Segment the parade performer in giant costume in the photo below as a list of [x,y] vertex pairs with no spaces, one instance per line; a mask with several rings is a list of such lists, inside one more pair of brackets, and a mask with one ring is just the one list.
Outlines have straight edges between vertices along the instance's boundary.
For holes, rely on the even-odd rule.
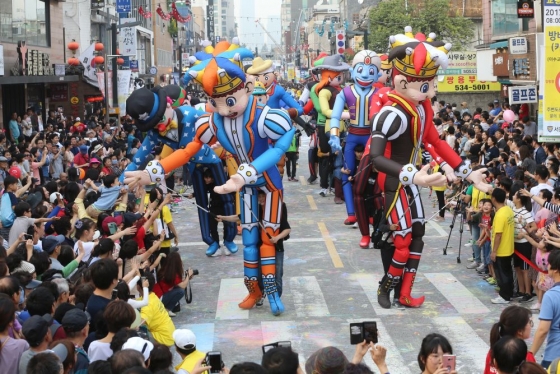
[[[241,190],[241,208],[242,236],[244,248],[244,281],[249,293],[238,306],[243,309],[251,309],[262,296],[258,283],[259,265],[259,254],[264,291],[268,298],[272,313],[277,316],[285,310],[278,294],[275,279],[276,270],[275,261],[275,248],[269,237],[279,235],[282,201],[282,181],[276,165],[290,145],[295,130],[286,111],[273,109],[259,104],[245,84],[245,74],[242,68],[241,57],[252,56],[251,52],[243,48],[239,48],[233,59],[218,57],[219,53],[229,47],[229,43],[223,41],[217,45],[213,55],[191,68],[185,76],[185,84],[193,78],[202,85],[209,98],[214,113],[202,116],[196,122],[196,134],[192,142],[159,162],[151,161],[143,173],[127,173],[127,178],[133,179],[140,177],[141,183],[148,183],[162,177],[166,172],[182,165],[205,145],[212,145],[217,142],[236,157],[240,165],[238,171],[223,185],[215,188],[216,192],[224,194]],[[259,215],[258,190],[266,192],[266,203]],[[263,229],[259,231],[259,219]],[[259,249],[259,234],[262,242]],[[269,146],[269,140],[273,141],[273,146]]]
[[[161,142],[174,150],[184,147],[193,140],[195,133],[195,122],[204,112],[182,104],[185,99],[184,91],[179,86],[171,85],[162,88],[157,86],[152,90],[145,88],[140,88],[132,92],[126,102],[127,112],[135,121],[135,125],[142,131],[147,131],[146,136],[140,148],[125,171],[135,171],[144,163],[154,146]],[[223,184],[227,179],[223,169],[221,160],[211,148],[205,146],[190,158],[188,166],[193,181],[194,193],[197,204],[203,207],[208,207],[208,196],[205,191],[203,175],[203,169],[208,168],[212,173],[217,184]],[[220,244],[213,239],[210,233],[209,219],[213,219],[206,211],[198,210],[202,239],[209,246],[205,254],[212,257],[220,247]],[[225,254],[235,253],[239,250],[234,242],[236,234],[236,228],[234,223],[224,221],[224,245],[226,249]],[[224,209],[226,215],[234,214],[235,210],[232,194],[222,195]]]
[[[327,134],[330,129],[330,123],[336,98],[341,89],[340,85],[344,82],[344,72],[348,71],[350,66],[343,61],[341,55],[332,55],[326,57],[321,60],[316,61],[316,65],[319,70],[321,76],[320,80],[313,88],[310,95],[314,108],[317,112],[317,131],[319,147],[318,155],[319,161],[319,173],[320,179],[321,195],[325,196],[329,187],[329,183],[328,178],[330,166],[333,155]],[[350,117],[348,112],[343,112],[340,119],[349,119]]]
[[332,112],[330,127],[330,135],[329,144],[334,152],[342,150],[339,137],[340,127],[340,122],[344,109],[347,108],[350,116],[350,125],[347,130],[346,143],[344,150],[344,167],[349,170],[350,174],[343,173],[342,178],[344,198],[348,216],[343,224],[350,225],[356,223],[356,218],[354,207],[352,185],[348,177],[353,178],[356,170],[356,161],[353,149],[359,144],[365,146],[371,134],[371,129],[369,119],[369,112],[371,101],[377,89],[373,86],[381,75],[380,71],[381,59],[374,51],[364,50],[356,54],[352,63],[351,74],[354,84],[348,85],[337,95]]
[[[402,288],[399,302],[408,307],[420,307],[424,301],[424,296],[416,298],[411,295],[413,285],[423,248],[422,238],[425,231],[425,218],[418,187],[441,185],[458,177],[466,178],[483,191],[488,189],[488,185],[484,184],[482,170],[472,171],[469,161],[463,161],[449,146],[446,142],[440,139],[433,123],[433,113],[430,100],[435,94],[435,82],[437,70],[441,67],[445,69],[447,65],[447,55],[452,45],[434,41],[435,33],[428,38],[421,34],[413,35],[411,28],[407,26],[405,33],[390,37],[391,50],[388,56],[393,66],[393,78],[394,90],[388,96],[389,101],[374,118],[372,125],[372,134],[370,154],[374,167],[379,171],[378,182],[385,194],[385,211],[388,225],[395,224],[399,228],[392,233],[395,248],[395,253],[388,271],[378,289],[378,302],[384,308],[391,308],[389,292],[397,283],[402,281]],[[429,164],[418,171],[421,155],[420,147],[422,143],[430,144],[442,158],[441,169],[445,172],[445,176],[439,173],[431,175],[427,173]]]

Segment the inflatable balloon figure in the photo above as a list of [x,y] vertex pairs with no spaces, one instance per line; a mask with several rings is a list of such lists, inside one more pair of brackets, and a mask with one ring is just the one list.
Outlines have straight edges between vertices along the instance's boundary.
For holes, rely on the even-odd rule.
[[348,110],[350,119],[344,152],[344,167],[349,170],[349,174],[342,174],[343,192],[348,216],[344,223],[348,225],[356,223],[356,218],[353,201],[352,183],[349,183],[356,173],[356,157],[353,151],[357,145],[365,146],[371,134],[371,129],[369,119],[369,111],[371,102],[377,89],[373,86],[381,75],[380,70],[381,62],[380,58],[374,51],[364,50],[356,54],[352,62],[351,76],[355,84],[345,86],[336,97],[331,117],[330,136],[329,144],[334,152],[342,150],[339,137],[340,127],[340,122],[345,106]]
[[[270,238],[279,234],[279,229],[282,205],[282,182],[276,165],[290,145],[295,131],[286,112],[258,104],[257,99],[250,94],[252,90],[246,86],[246,78],[242,66],[242,59],[254,57],[250,51],[244,48],[228,49],[232,46],[226,41],[217,44],[216,49],[210,53],[197,53],[198,63],[189,70],[185,77],[185,84],[194,79],[201,85],[208,96],[214,113],[201,116],[195,121],[196,133],[193,140],[184,148],[179,149],[159,162],[151,161],[146,170],[140,174],[130,173],[126,176],[132,178],[140,177],[143,183],[155,181],[166,173],[180,166],[190,159],[206,145],[212,145],[219,141],[221,146],[236,157],[240,165],[237,172],[224,184],[215,188],[216,192],[224,194],[241,190],[241,205],[242,239],[244,247],[244,281],[249,293],[238,306],[243,309],[251,309],[262,296],[258,283],[259,269],[259,253],[264,292],[268,297],[272,313],[277,316],[285,310],[277,291],[276,280],[275,248]],[[263,209],[259,209],[258,198],[258,190],[265,192],[266,197]],[[259,235],[263,244],[259,247]],[[274,146],[268,146],[271,139]]]
[[[195,122],[204,112],[187,105],[182,105],[186,98],[184,90],[175,84],[163,87],[156,87],[152,90],[143,87],[133,91],[127,100],[127,112],[135,121],[136,126],[142,131],[148,131],[142,145],[127,168],[127,172],[137,170],[150,153],[154,146],[160,142],[175,150],[185,146],[193,140],[195,133]],[[203,207],[208,207],[208,196],[205,190],[203,172],[205,168],[210,169],[217,184],[223,184],[227,179],[220,159],[210,147],[205,146],[188,160],[189,171],[192,177],[195,197],[197,204]],[[214,219],[206,212],[199,209],[198,212],[201,230],[202,239],[208,246],[206,253],[210,257],[218,251],[220,244],[213,239],[210,233],[209,219]],[[238,252],[237,246],[233,241],[236,235],[236,228],[234,223],[224,223],[224,251],[227,255]],[[233,198],[229,193],[222,196],[225,213],[230,215],[235,213]]]
[[[435,94],[435,83],[437,70],[441,67],[445,69],[447,65],[447,55],[452,45],[436,41],[433,33],[427,38],[421,34],[413,35],[411,28],[407,26],[405,33],[390,37],[391,50],[389,56],[393,69],[392,77],[394,89],[388,96],[388,101],[374,118],[372,125],[372,135],[370,153],[373,165],[378,171],[378,182],[385,195],[385,211],[387,223],[399,226],[392,234],[395,251],[391,264],[378,289],[378,302],[384,308],[391,308],[389,293],[400,281],[402,286],[399,302],[408,307],[420,307],[424,301],[424,296],[416,298],[411,295],[413,285],[423,248],[422,238],[425,231],[425,218],[418,187],[423,187],[440,185],[459,177],[472,181],[480,190],[487,191],[489,186],[482,182],[483,176],[480,170],[472,171],[470,163],[461,159],[449,146],[446,142],[440,139],[433,123],[433,113],[430,100]],[[429,164],[418,170],[421,159],[421,152],[420,148],[422,143],[432,146],[442,160],[440,166],[445,175],[439,173],[428,175]]]

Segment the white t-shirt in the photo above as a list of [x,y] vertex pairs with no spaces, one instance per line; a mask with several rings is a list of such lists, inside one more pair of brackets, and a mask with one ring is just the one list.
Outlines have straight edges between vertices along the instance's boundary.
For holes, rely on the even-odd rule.
[[[538,185],[530,189],[530,193],[533,195],[537,195],[537,197],[541,190],[546,189],[554,193],[553,187],[546,183],[539,183]],[[532,210],[531,214],[534,219],[535,215],[541,207],[539,204],[534,201],[532,201]]]
[[110,347],[110,343],[106,343],[97,341],[93,341],[90,345],[87,353],[90,361],[90,363],[100,360],[106,361],[114,354]]
[[[88,261],[95,246],[95,242],[83,242],[82,241],[85,254],[82,260],[83,262],[87,262]],[[75,256],[78,256],[79,252],[78,245],[78,241],[74,244],[74,248]]]
[[523,207],[519,208],[513,208],[515,224],[515,243],[526,243],[527,239],[524,238],[520,239],[517,238],[517,234],[529,224],[534,222],[533,216]]

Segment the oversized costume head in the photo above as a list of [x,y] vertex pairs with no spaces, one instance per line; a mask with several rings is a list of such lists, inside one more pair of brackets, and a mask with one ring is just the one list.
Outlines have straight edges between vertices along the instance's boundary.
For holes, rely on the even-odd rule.
[[253,90],[252,95],[255,96],[259,103],[266,105],[268,101],[268,98],[267,91],[264,85],[260,82],[256,82]]
[[191,79],[195,79],[199,83],[210,98],[211,110],[225,117],[231,118],[235,118],[242,115],[247,106],[250,93],[253,90],[245,85],[246,79],[242,63],[243,58],[253,58],[252,52],[244,48],[239,48],[238,45],[224,41],[217,44],[215,49],[213,49],[209,52],[211,47],[205,48],[209,51],[203,52],[198,52],[195,56],[197,60],[192,68],[185,75],[184,81],[186,85]]
[[448,63],[447,53],[451,50],[451,44],[435,41],[436,34],[430,33],[428,37],[420,33],[413,35],[411,26],[405,27],[405,34],[399,34],[390,37],[391,50],[388,55],[393,67],[392,77],[395,91],[400,95],[412,102],[419,103],[427,99],[431,99],[435,94],[436,75],[439,67],[446,68]]
[[392,73],[392,66],[391,62],[390,62],[387,54],[384,54],[380,56],[381,62],[381,75],[378,80],[378,83],[382,84],[381,85],[381,86],[385,86],[391,83],[390,81]]
[[343,83],[344,79],[344,73],[350,69],[350,66],[346,63],[345,63],[340,55],[336,54],[336,55],[327,56],[320,60],[316,61],[317,64],[320,71],[321,78],[319,82],[315,87],[315,93],[319,94],[320,90],[327,86],[333,86],[338,87]]
[[270,60],[264,60],[260,57],[256,57],[253,61],[252,66],[247,70],[247,74],[255,76],[255,82],[259,82],[263,84],[266,89],[272,86],[276,81],[276,75],[274,69],[274,63]]
[[379,80],[381,61],[379,56],[374,51],[366,50],[362,50],[354,56],[352,63],[351,76],[356,85],[366,88],[371,86]]
[[163,87],[157,86],[150,90],[144,87],[139,88],[133,91],[126,101],[126,112],[135,120],[135,124],[140,131],[147,131],[155,128],[164,133],[171,128],[172,125],[173,109],[182,105],[186,98],[186,91],[179,86],[173,85]]

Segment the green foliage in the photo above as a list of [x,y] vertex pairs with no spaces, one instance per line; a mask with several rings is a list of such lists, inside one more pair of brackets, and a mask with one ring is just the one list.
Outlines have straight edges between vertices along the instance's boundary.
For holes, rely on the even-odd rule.
[[419,7],[412,0],[384,0],[379,3],[377,7],[371,9],[369,16],[370,26],[369,31],[368,48],[379,53],[384,53],[388,50],[389,36],[404,33],[404,26],[412,26],[413,33],[421,32],[427,35],[432,32],[436,33],[438,40],[452,43],[454,51],[464,50],[474,39],[474,23],[469,19],[459,15],[449,16],[455,13],[451,7],[449,0],[424,0]]

